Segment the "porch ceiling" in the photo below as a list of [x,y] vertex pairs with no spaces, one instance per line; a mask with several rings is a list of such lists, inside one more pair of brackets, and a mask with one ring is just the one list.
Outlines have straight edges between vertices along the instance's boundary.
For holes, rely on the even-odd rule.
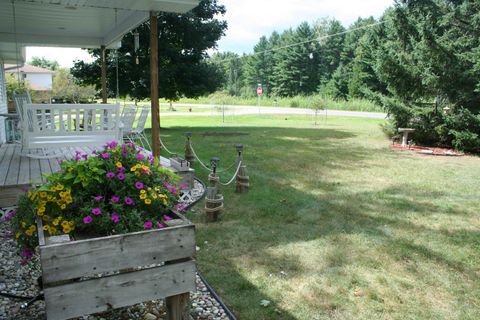
[[134,28],[147,19],[150,11],[162,11],[184,13],[198,5],[199,0],[15,0],[12,5],[12,0],[0,0],[0,56],[7,62],[16,62],[17,48],[22,51],[21,46],[48,46],[71,47],[94,48],[103,45],[112,46],[126,33]]

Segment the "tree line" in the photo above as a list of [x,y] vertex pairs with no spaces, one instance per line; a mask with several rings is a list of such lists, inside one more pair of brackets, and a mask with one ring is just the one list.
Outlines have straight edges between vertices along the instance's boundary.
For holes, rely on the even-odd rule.
[[232,52],[216,53],[209,61],[219,67],[223,75],[222,90],[236,96],[255,95],[255,88],[260,84],[267,95],[280,97],[318,94],[335,99],[363,98],[375,101],[389,113],[390,121],[384,130],[391,136],[396,136],[398,127],[410,127],[416,129],[414,138],[417,143],[429,145],[452,146],[458,149],[476,152],[480,151],[480,2],[464,0],[405,0],[398,1],[377,20],[373,18],[359,19],[347,28],[335,19],[321,19],[312,23],[303,22],[296,28],[261,37],[255,46],[252,54],[241,56]]
[[[420,144],[451,146],[463,150],[479,152],[480,145],[480,2],[468,0],[399,0],[377,20],[373,18],[359,19],[347,28],[335,19],[320,19],[312,23],[304,22],[295,28],[261,37],[250,54],[239,55],[232,52],[217,53],[210,57],[206,52],[215,48],[218,41],[224,34],[228,24],[220,18],[227,10],[215,0],[202,0],[197,8],[185,14],[159,13],[159,89],[161,97],[175,101],[182,97],[197,97],[221,90],[233,96],[251,96],[256,94],[255,88],[261,83],[265,95],[276,97],[321,95],[340,100],[359,98],[372,100],[383,107],[390,117],[389,124],[384,127],[388,135],[395,136],[399,127],[415,128],[414,140]],[[147,21],[124,37],[120,50],[108,52],[107,59],[109,74],[108,85],[110,97],[115,94],[118,80],[119,95],[140,99],[149,97],[149,25]],[[81,84],[92,84],[100,88],[99,50],[90,50],[97,60],[92,63],[77,62],[71,72]],[[139,33],[140,48],[133,48],[135,31]],[[114,73],[117,63],[119,76]]]

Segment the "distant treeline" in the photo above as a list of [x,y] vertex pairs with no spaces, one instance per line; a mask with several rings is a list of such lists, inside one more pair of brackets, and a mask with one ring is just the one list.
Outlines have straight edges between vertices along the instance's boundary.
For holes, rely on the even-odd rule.
[[335,19],[321,19],[313,23],[303,22],[296,28],[261,37],[252,54],[240,56],[232,52],[218,53],[210,58],[210,63],[216,65],[223,76],[222,89],[234,96],[252,96],[256,94],[255,88],[261,84],[266,95],[280,97],[321,94],[335,99],[345,99],[358,98],[371,100],[382,106],[391,116],[390,126],[386,128],[389,135],[395,135],[397,127],[411,127],[417,129],[414,138],[417,143],[452,147],[475,152],[480,150],[480,1],[456,0],[398,0],[394,7],[387,9],[380,19],[359,19],[347,28]]

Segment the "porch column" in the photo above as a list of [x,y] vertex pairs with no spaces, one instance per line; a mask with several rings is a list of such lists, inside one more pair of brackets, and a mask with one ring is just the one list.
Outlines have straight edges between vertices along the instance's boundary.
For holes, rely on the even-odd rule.
[[100,51],[101,69],[101,73],[102,93],[102,103],[106,104],[107,102],[107,97],[106,78],[106,70],[105,51],[105,47],[103,44],[100,48],[101,52]]
[[150,67],[151,99],[151,108],[152,146],[153,156],[159,159],[160,155],[160,120],[159,107],[158,78],[158,37],[157,16],[155,12],[150,12]]

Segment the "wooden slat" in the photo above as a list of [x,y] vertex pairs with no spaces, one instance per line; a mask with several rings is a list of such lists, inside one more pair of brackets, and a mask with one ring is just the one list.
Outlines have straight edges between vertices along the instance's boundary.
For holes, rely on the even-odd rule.
[[44,174],[49,174],[53,173],[51,171],[50,165],[48,159],[40,159],[39,161],[40,165],[41,175],[41,180],[42,182],[46,182],[46,179],[44,178]]
[[31,179],[30,168],[30,162],[29,164],[30,159],[29,157],[21,156],[20,159],[20,167],[18,175],[18,183],[16,183],[20,185],[23,184],[29,184]]
[[18,176],[20,168],[20,155],[17,151],[16,153],[14,148],[13,147],[14,151],[11,158],[7,176],[6,177],[4,184],[6,186],[18,185]]
[[193,257],[195,253],[195,246],[194,225],[185,225],[159,230],[145,231],[99,238],[75,241],[69,243],[40,247],[44,284],[72,279],[84,276],[89,276],[101,273],[125,269],[184,258]]
[[0,185],[5,185],[5,181],[8,173],[11,161],[12,158],[15,150],[15,146],[13,145],[7,145],[2,161],[0,163]]
[[38,159],[34,159],[30,158],[29,160],[30,164],[30,179],[33,185],[34,184],[41,183],[42,181],[40,165],[40,160]]
[[113,308],[123,307],[150,300],[160,299],[186,292],[195,291],[195,274],[196,270],[194,261],[189,261],[180,263],[106,277],[71,283],[44,289],[47,315],[49,320],[61,320],[88,314],[100,312]]

